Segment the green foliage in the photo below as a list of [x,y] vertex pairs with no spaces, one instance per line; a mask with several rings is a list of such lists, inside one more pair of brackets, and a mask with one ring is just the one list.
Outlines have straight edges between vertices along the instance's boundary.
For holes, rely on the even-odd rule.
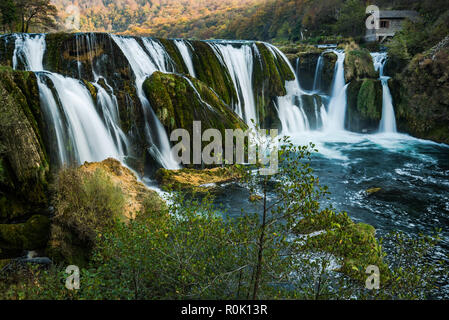
[[47,242],[50,224],[49,218],[41,215],[34,215],[29,220],[24,223],[14,224],[0,224],[0,248],[11,250],[30,250],[44,247]]
[[[89,253],[95,242],[98,233],[112,226],[115,220],[121,216],[125,203],[122,190],[112,182],[101,168],[93,172],[87,172],[73,168],[65,168],[60,171],[55,182],[53,203],[55,208],[55,214],[51,232],[50,253],[58,259],[66,259],[70,261],[81,259],[81,263]],[[80,253],[83,257],[77,257]]]
[[377,79],[378,75],[375,70],[373,65],[373,61],[369,51],[365,49],[356,49],[350,51],[346,53],[345,58],[344,65],[345,75],[345,79],[347,83],[353,80],[357,79],[370,78]]
[[[310,165],[315,146],[294,146],[285,137],[279,149],[274,148],[272,139],[261,145],[279,153],[280,166],[274,175],[264,175],[256,169],[267,169],[261,161],[254,167],[246,168],[239,166],[248,190],[254,195],[251,207],[236,218],[225,218],[223,210],[214,206],[210,194],[199,198],[194,194],[187,197],[181,193],[171,193],[167,209],[153,210],[152,198],[145,201],[144,214],[131,221],[109,220],[115,210],[109,205],[99,204],[97,199],[119,203],[117,193],[111,201],[104,192],[116,193],[98,171],[83,177],[67,168],[62,172],[58,182],[70,185],[59,187],[63,191],[58,202],[56,222],[67,223],[61,220],[61,211],[80,235],[90,235],[80,221],[96,230],[95,246],[89,263],[81,270],[81,290],[71,291],[64,289],[64,267],[53,267],[47,270],[31,267],[15,269],[9,273],[0,272],[0,298],[31,299],[264,299],[290,298],[313,299],[378,299],[427,298],[434,288],[436,276],[442,274],[446,267],[437,268],[429,259],[438,238],[409,239],[398,234],[392,243],[397,253],[384,257],[381,246],[374,237],[374,228],[368,225],[355,223],[344,213],[336,213],[330,208],[321,208],[321,202],[328,195],[327,187],[321,187]],[[369,291],[364,288],[365,268],[373,263],[381,269],[381,290]],[[93,210],[112,223],[106,225],[92,217]],[[83,213],[79,219],[68,207]],[[90,198],[86,190],[96,196]],[[324,229],[325,233],[313,234]]]
[[354,37],[361,36],[364,34],[366,29],[365,24],[365,14],[366,6],[364,2],[359,0],[346,0],[340,10],[338,18],[336,22],[333,27],[335,34]]
[[11,31],[13,28],[13,23],[15,23],[16,22],[18,17],[17,12],[18,11],[15,4],[13,0],[3,0],[0,4],[0,10],[1,18],[0,22],[2,26],[3,25],[5,29],[7,28]]
[[[400,63],[403,67],[395,71],[400,72],[405,65],[418,53],[422,53],[429,49],[435,45],[449,34],[449,26],[447,23],[449,16],[449,12],[448,10],[440,12],[439,10],[433,12],[431,16],[426,19],[422,19],[416,22],[406,21],[403,26],[403,29],[395,35],[393,39],[387,43],[389,56],[393,63]],[[437,14],[438,11],[439,16]]]

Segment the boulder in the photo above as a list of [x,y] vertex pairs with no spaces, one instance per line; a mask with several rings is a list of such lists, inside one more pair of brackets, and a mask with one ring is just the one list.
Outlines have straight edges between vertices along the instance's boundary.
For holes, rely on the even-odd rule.
[[345,75],[345,79],[346,83],[350,82],[353,80],[359,80],[365,78],[378,79],[378,72],[375,71],[372,58],[369,51],[365,49],[358,49],[346,52],[344,64]]
[[394,101],[397,122],[399,130],[407,132],[414,136],[421,138],[449,144],[449,46],[441,48],[432,54],[419,54],[415,56],[402,73],[398,74],[389,82]]
[[368,79],[361,80],[353,80],[349,85],[347,91],[347,108],[345,124],[346,129],[357,132],[371,132],[377,130],[382,116],[382,85],[380,80]]
[[40,110],[38,89],[35,75],[30,72],[13,71],[8,68],[0,68],[0,96],[2,100],[0,104],[0,224],[44,211],[48,201],[47,195],[49,167],[41,131],[43,125],[42,116]]

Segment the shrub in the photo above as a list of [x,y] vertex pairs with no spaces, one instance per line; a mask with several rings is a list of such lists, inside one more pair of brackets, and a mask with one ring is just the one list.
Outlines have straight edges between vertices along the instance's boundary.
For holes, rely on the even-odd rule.
[[[54,255],[73,261],[76,260],[77,251],[75,247],[80,247],[83,249],[91,249],[98,234],[112,226],[115,219],[120,217],[123,211],[125,202],[125,198],[121,188],[115,185],[102,169],[98,169],[93,172],[89,172],[73,168],[64,168],[59,173],[55,182],[53,203],[55,208],[55,214],[51,234],[51,248]],[[84,254],[85,250],[79,250],[79,254]],[[57,254],[54,249],[59,252]]]

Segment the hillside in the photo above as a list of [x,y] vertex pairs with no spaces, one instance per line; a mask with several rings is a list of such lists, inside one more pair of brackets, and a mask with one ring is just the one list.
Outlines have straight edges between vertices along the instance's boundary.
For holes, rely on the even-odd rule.
[[[58,9],[61,22],[63,22],[73,13],[68,9],[71,4],[77,6],[80,10],[80,31],[109,31],[123,33],[127,33],[179,37],[200,37],[207,38],[212,37],[226,28],[227,19],[231,19],[234,13],[246,8],[250,8],[266,0],[146,0],[51,0]],[[182,33],[175,34],[175,30],[183,29],[183,26],[187,26]],[[211,16],[215,17],[214,21],[209,20]]]
[[398,9],[417,10],[426,17],[438,14],[440,9],[448,6],[448,0],[427,1],[407,0],[377,0],[373,1],[355,0],[189,0],[52,0],[58,9],[61,24],[71,15],[70,4],[80,7],[80,31],[105,31],[128,34],[175,38],[188,38],[203,39],[218,38],[229,39],[282,40],[296,41],[304,39],[313,40],[323,37],[342,36],[361,37],[365,31],[365,9],[368,4],[376,4],[382,9]]

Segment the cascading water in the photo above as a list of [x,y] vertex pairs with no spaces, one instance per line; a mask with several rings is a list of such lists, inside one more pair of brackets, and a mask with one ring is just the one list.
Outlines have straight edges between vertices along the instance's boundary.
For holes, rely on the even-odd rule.
[[101,108],[102,113],[104,121],[109,132],[112,137],[113,137],[115,144],[118,148],[119,153],[123,155],[127,153],[129,143],[127,138],[125,134],[122,130],[119,125],[120,122],[119,117],[118,102],[116,96],[115,96],[111,87],[107,85],[107,82],[103,79],[106,85],[110,91],[110,93],[97,82],[93,84],[97,90],[97,103]]
[[307,116],[303,110],[301,96],[305,94],[305,93],[300,87],[296,74],[288,60],[288,58],[278,49],[270,44],[265,44],[275,58],[280,57],[289,66],[291,71],[295,76],[295,80],[289,81],[286,82],[285,86],[287,94],[284,96],[277,98],[277,104],[278,114],[282,127],[283,134],[292,134],[309,130],[310,128]]
[[18,69],[19,65],[19,61],[23,63],[26,70],[33,71],[43,71],[43,57],[46,49],[45,36],[40,34],[34,35],[16,35],[15,46],[13,57],[13,69]]
[[303,93],[300,89],[298,84],[296,80],[286,82],[287,95],[280,97],[278,97],[277,102],[278,115],[281,123],[282,129],[282,134],[292,134],[309,130],[309,126],[307,118],[301,106],[297,106],[300,105],[300,98]]
[[321,77],[323,68],[323,64],[324,58],[323,60],[323,55],[321,54],[318,59],[317,62],[314,78],[314,82],[313,84],[312,91],[316,91],[320,90],[321,84]]
[[[48,102],[53,105],[59,100],[63,111],[63,116],[67,121],[67,128],[69,139],[75,150],[75,158],[78,163],[82,163],[85,161],[101,161],[109,157],[120,158],[120,153],[115,144],[111,136],[97,112],[90,93],[79,80],[74,79],[51,73],[46,73],[39,76],[41,85],[43,84],[42,77],[47,77],[52,83],[57,93],[57,101],[53,96],[45,96],[43,101]],[[54,115],[55,118],[62,118],[62,115]],[[43,96],[47,93],[44,89]]]
[[384,68],[387,58],[387,52],[384,53],[372,53],[373,61],[375,70],[379,72],[379,79],[381,80],[383,92],[382,101],[382,116],[381,121],[379,127],[379,132],[386,133],[397,133],[396,122],[394,110],[391,93],[388,85],[388,81],[390,77],[384,75]]
[[346,107],[347,102],[346,99],[346,95],[347,85],[345,84],[344,71],[345,52],[335,50],[334,52],[337,56],[337,60],[335,68],[335,72],[334,76],[332,92],[328,108],[328,121],[327,125],[326,130],[333,131],[340,131],[344,130]]
[[[123,154],[118,151],[110,135],[98,114],[89,91],[79,80],[44,71],[42,60],[45,52],[45,35],[17,35],[12,67],[17,68],[20,62],[24,65],[24,69],[36,72],[41,102],[45,116],[52,124],[58,150],[58,158],[61,165],[72,159],[79,163],[86,161],[100,161],[108,157],[120,158]],[[56,92],[53,92],[47,85],[50,80]]]
[[157,40],[146,38],[142,38],[142,42],[145,48],[149,54],[149,58],[153,61],[154,65],[151,67],[158,71],[167,72],[174,72],[174,64],[171,57],[167,53],[164,48]]
[[151,58],[144,50],[134,38],[123,37],[112,35],[112,38],[120,48],[127,59],[135,75],[135,86],[147,120],[145,123],[146,137],[151,146],[149,151],[152,155],[164,168],[173,169],[178,169],[179,165],[173,158],[167,133],[151,107],[149,102],[144,93],[142,86],[146,78],[150,76],[156,71],[169,72],[168,67],[170,64],[169,56],[160,44],[151,39],[142,39],[145,47],[151,55]]
[[186,40],[175,40],[174,42],[178,49],[183,59],[183,60],[187,67],[189,72],[190,76],[195,77],[196,77],[195,71],[192,59],[192,53],[193,49],[189,42]]
[[[238,96],[238,103],[235,109],[236,113],[251,127],[253,119],[257,124],[257,118],[252,80],[253,66],[253,57],[251,45],[242,44],[240,48],[235,47],[230,44],[210,43],[220,60],[227,69],[231,77]],[[257,50],[256,46],[253,50]]]

